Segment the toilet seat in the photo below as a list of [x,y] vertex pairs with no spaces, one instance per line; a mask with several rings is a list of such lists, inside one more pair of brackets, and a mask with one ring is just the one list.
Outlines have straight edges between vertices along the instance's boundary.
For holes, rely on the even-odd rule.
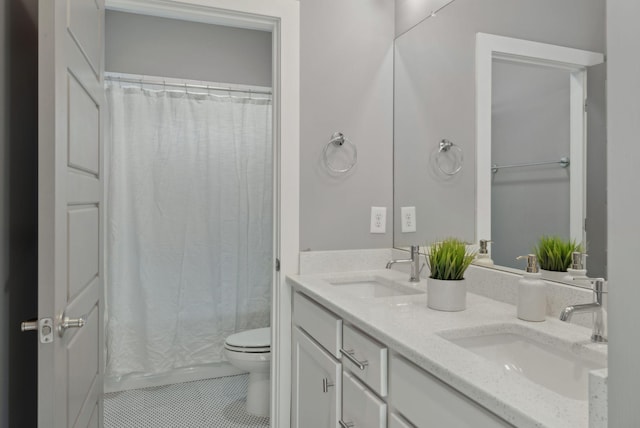
[[271,333],[271,329],[267,327],[257,329],[249,330],[234,334],[230,336],[226,339],[224,347],[229,351],[243,353],[270,353]]
[[262,348],[250,348],[236,347],[225,344],[224,347],[226,349],[233,352],[248,353],[270,353],[270,347]]

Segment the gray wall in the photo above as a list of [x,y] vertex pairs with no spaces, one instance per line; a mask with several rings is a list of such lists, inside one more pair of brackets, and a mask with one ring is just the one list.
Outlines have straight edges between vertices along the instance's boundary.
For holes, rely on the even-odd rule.
[[640,2],[624,0],[607,0],[608,90],[608,163],[609,205],[608,214],[609,282],[610,286],[609,303],[609,427],[616,428],[637,426],[640,419],[640,407],[638,403],[640,344],[638,340],[640,289],[637,271],[640,248],[640,229],[638,221],[640,206],[639,168],[640,148],[638,141],[640,134],[640,86],[637,81],[640,74],[640,27],[637,19],[640,14]]
[[0,427],[36,427],[37,381],[37,336],[33,334],[24,334],[19,331],[20,322],[37,316],[37,61],[37,0],[0,0]]
[[[301,158],[300,249],[326,250],[391,247],[392,243],[391,219],[392,207],[393,69],[394,0],[301,0]],[[358,146],[358,163],[349,173],[342,175],[330,174],[322,164],[322,152],[332,133],[340,130]],[[383,235],[369,233],[371,206],[387,206],[387,233]]]
[[106,71],[116,72],[240,84],[271,86],[272,61],[271,54],[272,37],[269,32],[242,29],[112,11],[106,11]]
[[[605,50],[604,0],[566,0],[560,3],[554,0],[518,1],[516,5],[512,0],[455,0],[435,16],[421,22],[396,40],[395,79],[395,189],[394,210],[397,214],[401,206],[416,206],[418,233],[410,234],[397,233],[394,244],[398,246],[455,235],[469,241],[475,238],[475,64],[475,33],[484,32],[601,52]],[[451,140],[463,149],[465,161],[463,170],[454,177],[443,176],[434,168],[432,154],[443,137]],[[394,228],[400,230],[400,218],[396,216]],[[431,230],[421,231],[430,226]]]
[[395,20],[395,34],[398,36],[407,31],[412,27],[416,25],[432,13],[431,12],[439,9],[451,2],[453,0],[395,0],[396,5]]
[[[388,247],[392,246],[392,137],[394,0],[317,1],[301,0],[301,203],[300,248],[313,250]],[[271,38],[263,33],[182,22],[110,11],[107,15],[107,38],[106,69],[110,71],[271,86]],[[334,131],[344,132],[358,146],[358,164],[350,173],[339,176],[328,173],[322,164],[322,150]],[[388,206],[386,235],[378,235],[369,233],[371,206]],[[183,42],[190,43],[193,49],[185,50]],[[236,56],[238,50],[252,54]],[[194,46],[193,40],[203,44]],[[212,72],[198,73],[198,69]]]

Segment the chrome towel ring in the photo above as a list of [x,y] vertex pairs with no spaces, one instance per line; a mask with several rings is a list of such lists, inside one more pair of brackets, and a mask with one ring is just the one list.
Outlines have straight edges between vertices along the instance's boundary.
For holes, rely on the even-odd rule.
[[[438,149],[435,155],[435,163],[438,168],[443,174],[451,176],[455,175],[461,171],[463,166],[463,153],[462,149],[451,141],[446,139],[440,141]],[[445,160],[448,160],[452,165],[450,166],[446,165]]]
[[[335,173],[345,173],[351,170],[357,164],[357,148],[342,132],[335,132],[323,150],[323,158],[325,164],[329,170]],[[346,166],[341,167],[336,165],[330,161],[330,157],[336,153],[341,148],[351,151],[351,159],[347,162]]]

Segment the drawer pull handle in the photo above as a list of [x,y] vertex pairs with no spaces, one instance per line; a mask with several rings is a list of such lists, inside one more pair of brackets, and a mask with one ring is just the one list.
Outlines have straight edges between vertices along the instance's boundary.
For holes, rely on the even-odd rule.
[[334,384],[330,382],[328,378],[323,378],[322,381],[322,389],[323,393],[327,393],[329,392],[329,388],[334,386]]
[[366,366],[368,365],[368,361],[360,361],[353,356],[354,352],[353,350],[348,351],[341,348],[340,351],[343,356],[344,356],[361,370],[365,370]]
[[352,428],[356,425],[354,423],[350,422],[346,422],[346,423],[341,420],[339,420],[339,424],[341,428]]

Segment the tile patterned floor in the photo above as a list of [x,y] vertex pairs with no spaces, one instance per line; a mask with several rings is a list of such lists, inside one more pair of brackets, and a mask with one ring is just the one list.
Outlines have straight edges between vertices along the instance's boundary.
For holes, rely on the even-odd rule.
[[248,378],[247,374],[183,383],[158,387],[126,391],[106,394],[104,402],[104,428],[111,428],[265,428],[269,428],[269,418],[259,417],[247,414],[245,410],[245,402]]

